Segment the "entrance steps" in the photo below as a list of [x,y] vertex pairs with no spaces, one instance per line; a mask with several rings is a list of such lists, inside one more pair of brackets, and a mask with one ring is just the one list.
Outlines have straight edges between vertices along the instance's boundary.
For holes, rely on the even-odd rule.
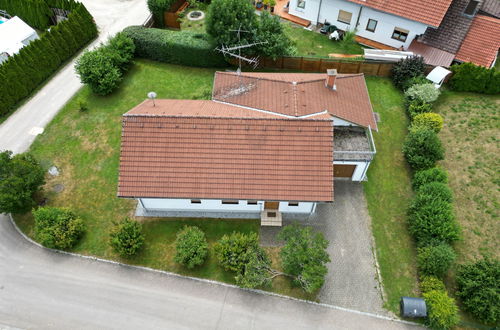
[[281,227],[282,225],[282,213],[277,210],[265,210],[261,212],[261,226],[274,226]]

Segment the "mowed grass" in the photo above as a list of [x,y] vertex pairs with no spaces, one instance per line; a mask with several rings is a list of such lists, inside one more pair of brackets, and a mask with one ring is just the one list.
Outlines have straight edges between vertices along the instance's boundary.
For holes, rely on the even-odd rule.
[[[136,201],[117,198],[117,189],[122,115],[145,99],[148,92],[155,91],[159,98],[194,99],[208,98],[211,91],[215,69],[205,69],[177,66],[142,60],[137,60],[125,77],[119,89],[108,97],[94,96],[87,87],[82,88],[62,110],[32,145],[31,151],[41,162],[45,168],[55,165],[60,169],[60,176],[48,177],[42,196],[48,199],[49,206],[69,207],[85,221],[86,233],[72,251],[83,254],[174,272],[181,274],[227,282],[234,283],[234,274],[225,271],[217,265],[213,252],[213,245],[222,235],[236,231],[247,233],[259,231],[260,220],[159,219],[137,219],[142,222],[146,239],[144,247],[134,258],[123,259],[112,250],[109,244],[109,234],[115,222],[127,217],[134,217]],[[210,248],[209,255],[204,265],[193,270],[189,270],[175,263],[173,259],[175,248],[174,243],[177,232],[186,225],[196,225],[205,232]],[[292,286],[289,278],[276,278],[268,290],[300,298],[315,299],[315,294],[308,295],[298,288]],[[33,219],[30,213],[14,218],[24,232],[33,238]],[[268,249],[275,268],[279,268],[279,261],[276,249]],[[78,101],[87,101],[89,110],[85,112],[78,112]],[[54,186],[63,184],[64,190],[59,193],[54,192]]]
[[462,239],[455,244],[458,255],[458,263],[471,262],[483,257],[500,258],[500,246],[499,242],[500,232],[499,220],[500,198],[500,138],[499,134],[500,124],[500,96],[488,96],[479,94],[459,93],[447,91],[440,98],[434,110],[444,116],[444,129],[439,133],[446,151],[445,160],[440,163],[449,172],[449,182],[454,194],[454,207],[456,218],[462,229]]
[[408,121],[403,106],[403,94],[394,87],[388,78],[367,77],[367,83],[374,111],[380,114],[381,120],[378,124],[379,131],[373,133],[377,151],[374,159],[368,171],[368,182],[363,183],[368,205],[369,213],[372,219],[372,229],[375,241],[375,246],[386,298],[385,307],[396,313],[399,309],[399,300],[401,296],[413,296],[418,293],[417,272],[415,262],[416,253],[412,239],[408,232],[406,212],[412,194],[410,177],[410,172],[402,153],[402,145],[407,132]]

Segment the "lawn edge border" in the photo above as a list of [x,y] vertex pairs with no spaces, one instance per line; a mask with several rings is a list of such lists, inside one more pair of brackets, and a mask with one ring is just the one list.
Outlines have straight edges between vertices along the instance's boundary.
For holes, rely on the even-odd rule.
[[238,286],[212,280],[182,275],[175,273],[143,266],[132,265],[106,259],[59,250],[45,247],[39,243],[33,240],[21,231],[14,220],[11,214],[7,214],[11,223],[19,234],[28,242],[44,250],[52,252],[71,256],[86,259],[112,264],[129,268],[133,268],[161,274],[195,281],[205,283],[222,286],[228,288],[237,289],[254,293],[276,297],[323,307],[376,318],[400,323],[417,326],[421,326],[421,324],[387,316],[366,312],[359,311],[339,306],[324,303],[320,303],[292,297],[262,290],[242,288]]

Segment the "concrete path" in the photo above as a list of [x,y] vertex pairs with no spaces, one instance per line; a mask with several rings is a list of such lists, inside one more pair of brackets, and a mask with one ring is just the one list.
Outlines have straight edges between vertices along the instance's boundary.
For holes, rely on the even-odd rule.
[[[0,150],[11,150],[16,154],[27,150],[36,137],[76,92],[81,86],[80,82],[73,69],[74,60],[59,71],[41,90],[0,125]],[[81,0],[94,17],[99,27],[100,33],[98,40],[88,47],[92,48],[129,25],[141,25],[149,15],[145,0]]]
[[329,271],[325,283],[320,292],[319,296],[320,302],[378,314],[388,314],[383,308],[382,292],[379,285],[374,256],[372,252],[372,235],[370,225],[371,220],[368,214],[366,202],[361,184],[348,181],[335,180],[335,202],[330,205],[320,205],[309,223],[318,230],[324,233],[330,243],[328,250],[332,261],[328,264]]
[[160,272],[65,254],[42,248],[21,237],[7,216],[0,215],[0,329],[21,328],[52,329],[284,329],[418,329],[418,326],[368,314],[315,304],[252,291],[243,290],[230,286],[207,281],[191,279]]

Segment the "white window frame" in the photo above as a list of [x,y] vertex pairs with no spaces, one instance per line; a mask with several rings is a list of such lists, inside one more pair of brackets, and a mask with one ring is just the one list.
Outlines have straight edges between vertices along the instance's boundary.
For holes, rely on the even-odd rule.
[[[391,38],[397,40],[401,42],[406,42],[408,38],[410,31],[402,28],[396,27],[395,27],[391,36]],[[407,34],[404,36],[402,34],[402,33]],[[395,36],[396,33],[398,33],[399,34]],[[404,37],[405,38],[403,39],[400,37]]]
[[[337,21],[342,23],[350,25],[352,20],[352,13],[344,10],[339,10]],[[347,15],[348,15],[349,13],[350,17],[348,22],[346,21],[341,20],[341,16],[343,15]]]

